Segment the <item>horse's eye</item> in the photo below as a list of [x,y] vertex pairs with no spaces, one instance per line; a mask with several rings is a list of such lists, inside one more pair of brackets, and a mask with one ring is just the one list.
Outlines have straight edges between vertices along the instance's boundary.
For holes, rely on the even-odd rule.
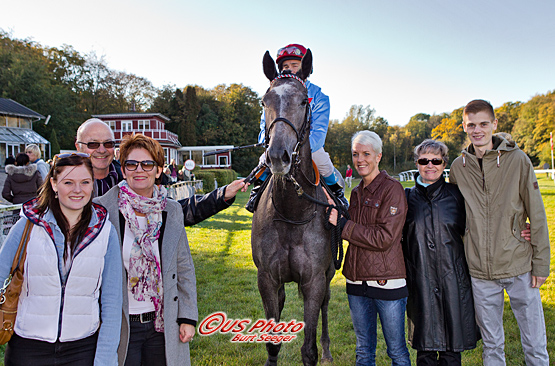
[[308,98],[306,98],[302,101],[301,105],[306,106],[308,102]]
[[262,100],[261,102],[261,105],[264,109],[265,105],[265,104]]

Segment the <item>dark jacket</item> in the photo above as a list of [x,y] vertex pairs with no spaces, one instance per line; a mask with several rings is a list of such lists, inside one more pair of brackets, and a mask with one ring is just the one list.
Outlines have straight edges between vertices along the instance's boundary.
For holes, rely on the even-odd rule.
[[226,186],[216,189],[208,194],[202,195],[195,195],[178,201],[182,206],[184,217],[184,226],[192,226],[214,215],[224,209],[228,208],[235,201],[235,197],[226,202],[224,198]]
[[456,185],[447,183],[442,177],[436,182],[426,187],[418,183],[414,187],[406,189],[408,210],[403,235],[403,247],[407,272],[407,283],[409,294],[407,305],[408,327],[408,339],[413,348],[424,351],[449,351],[458,352],[475,348],[479,335],[475,317],[470,277],[465,257],[463,239],[466,218],[464,200]]
[[406,200],[402,185],[391,177],[383,170],[369,185],[363,188],[363,181],[351,192],[349,212],[351,219],[345,225],[342,232],[342,239],[349,241],[343,272],[346,278],[352,281],[360,281],[398,279],[405,278],[405,267],[401,245],[402,231],[406,214]]
[[7,175],[2,193],[2,196],[7,200],[15,204],[23,203],[37,196],[37,192],[43,181],[37,169],[37,165],[33,164],[30,164],[26,166],[21,166],[9,165],[5,168]]

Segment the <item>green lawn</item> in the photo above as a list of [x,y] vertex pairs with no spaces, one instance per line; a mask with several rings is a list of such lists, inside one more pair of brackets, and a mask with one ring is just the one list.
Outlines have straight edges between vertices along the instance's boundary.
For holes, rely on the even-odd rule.
[[[248,193],[241,193],[233,206],[210,219],[192,228],[187,229],[196,269],[199,307],[199,322],[214,312],[225,312],[228,319],[249,319],[255,321],[264,317],[263,309],[256,282],[256,268],[252,261],[250,250],[250,227],[252,215],[243,208]],[[264,363],[266,358],[265,346],[261,344],[231,343],[232,334],[216,334],[208,336],[196,335],[191,345],[192,365],[259,365]],[[330,320],[331,351],[334,358],[334,365],[353,365],[355,361],[355,337],[351,322],[345,288],[345,279],[339,270],[331,283]],[[520,344],[519,330],[507,299],[504,312],[507,365],[524,365],[524,359]],[[554,283],[550,277],[541,289],[548,331],[548,350],[552,360],[555,360],[555,338],[549,334],[555,329],[555,294]],[[551,241],[555,240],[555,187],[554,182],[541,177],[539,181],[547,211]],[[298,295],[296,284],[291,283],[286,286],[287,297],[281,320],[302,319],[302,302]],[[302,333],[296,340],[283,344],[279,357],[281,365],[301,365],[300,348],[303,340]],[[477,349],[463,353],[463,365],[481,365],[481,342]],[[377,354],[377,365],[390,365],[381,331],[379,331]],[[415,352],[411,350],[411,356],[415,364]],[[552,254],[552,267],[554,258]]]

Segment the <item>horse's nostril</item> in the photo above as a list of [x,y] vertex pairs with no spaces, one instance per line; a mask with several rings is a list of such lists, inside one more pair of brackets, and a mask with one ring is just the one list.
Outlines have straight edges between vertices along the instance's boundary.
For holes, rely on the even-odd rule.
[[284,150],[282,158],[282,160],[285,164],[289,164],[290,162],[290,157],[287,151],[285,150]]

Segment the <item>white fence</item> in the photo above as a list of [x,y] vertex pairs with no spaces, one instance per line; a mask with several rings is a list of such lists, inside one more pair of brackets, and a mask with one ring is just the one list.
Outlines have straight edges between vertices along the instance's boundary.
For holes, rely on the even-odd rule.
[[[418,172],[418,170],[408,170],[410,171],[406,171],[399,173],[399,180],[402,181],[414,181],[414,174]],[[536,175],[545,173],[546,174],[551,174],[551,179],[555,179],[555,169],[538,169],[540,170],[535,170]],[[446,180],[449,178],[449,173],[450,169],[445,169],[443,174]]]

